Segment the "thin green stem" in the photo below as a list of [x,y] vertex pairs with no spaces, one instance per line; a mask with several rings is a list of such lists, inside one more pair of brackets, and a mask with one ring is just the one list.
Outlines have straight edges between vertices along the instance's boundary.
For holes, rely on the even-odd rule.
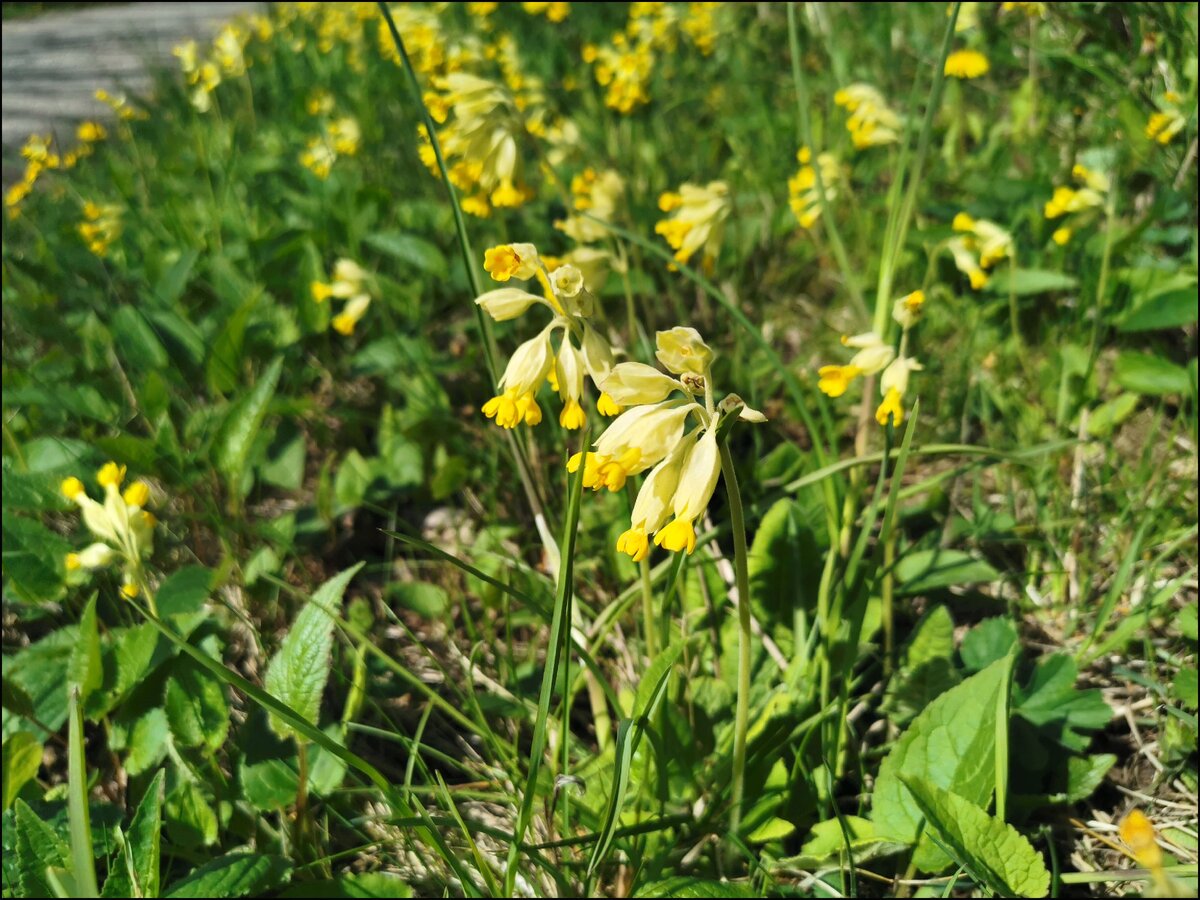
[[649,559],[643,558],[639,563],[643,610],[643,620],[644,636],[647,659],[652,662],[657,657],[657,629],[654,605],[654,597],[651,578]]
[[730,837],[736,838],[741,822],[745,777],[751,671],[751,616],[746,535],[744,512],[733,461],[726,440],[719,443],[722,474],[729,502],[731,527],[734,543],[734,559],[738,613],[738,662],[732,781],[732,807],[730,821]]

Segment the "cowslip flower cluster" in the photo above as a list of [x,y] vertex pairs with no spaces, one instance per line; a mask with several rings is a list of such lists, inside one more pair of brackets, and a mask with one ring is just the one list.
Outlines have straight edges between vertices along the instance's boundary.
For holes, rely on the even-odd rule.
[[890,420],[895,427],[902,424],[904,416],[903,398],[907,390],[911,372],[922,370],[921,363],[906,354],[910,330],[919,321],[925,300],[924,291],[917,290],[899,299],[893,304],[893,318],[901,327],[899,352],[875,331],[841,337],[842,344],[858,351],[847,365],[823,365],[818,372],[818,387],[825,395],[835,398],[842,396],[857,377],[883,373],[880,382],[881,401],[876,411],[876,421],[885,426]]
[[[788,179],[789,205],[803,228],[811,228],[821,216],[823,209],[810,147],[801,147],[797,155],[800,168],[795,175]],[[832,202],[838,194],[839,185],[843,178],[842,168],[834,156],[828,152],[817,155],[817,164],[820,168],[821,181],[827,202]]]
[[724,224],[731,210],[731,204],[728,185],[723,181],[711,181],[704,187],[686,182],[676,191],[668,191],[661,194],[658,201],[659,209],[670,215],[656,223],[655,232],[663,236],[674,252],[676,262],[685,263],[702,248],[704,267],[711,268],[719,252],[724,230]]
[[101,258],[107,256],[111,244],[119,238],[123,228],[120,207],[112,204],[98,204],[92,201],[86,201],[82,207],[83,220],[78,226],[78,231],[92,253]]
[[952,77],[965,80],[978,78],[987,73],[990,67],[987,57],[979,51],[968,49],[962,49],[952,53],[947,57],[944,67],[944,74],[948,77]]
[[624,33],[614,35],[610,44],[598,46],[589,44],[583,48],[582,57],[584,62],[592,66],[596,83],[605,89],[604,103],[609,108],[623,114],[629,114],[637,108],[651,102],[647,87],[654,68],[655,58],[651,43],[647,41],[630,41]]
[[1082,164],[1076,164],[1072,170],[1072,177],[1082,185],[1078,188],[1067,185],[1056,186],[1052,198],[1044,204],[1044,215],[1047,220],[1054,220],[1068,215],[1073,217],[1067,223],[1055,230],[1052,236],[1054,242],[1060,246],[1067,244],[1076,230],[1086,223],[1086,213],[1102,206],[1111,185],[1108,175],[1088,168]]
[[[682,326],[656,333],[657,359],[675,378],[643,363],[629,362],[617,364],[602,384],[606,392],[628,409],[615,419],[595,442],[593,451],[571,455],[567,469],[575,473],[583,465],[583,485],[598,491],[602,486],[613,492],[622,489],[630,476],[649,470],[633,506],[630,526],[618,539],[616,548],[638,562],[647,557],[651,536],[655,544],[669,551],[692,553],[696,544],[695,521],[702,516],[713,494],[720,470],[717,429],[722,413],[714,403],[711,369],[713,352],[695,329]],[[740,418],[757,422],[765,421],[763,414],[744,406],[738,398],[727,398],[741,409]]]
[[850,113],[846,125],[856,150],[898,142],[902,123],[901,117],[889,108],[883,95],[873,86],[863,83],[855,83],[838,90],[834,97],[835,103]]
[[589,167],[572,178],[571,184],[572,204],[574,210],[588,215],[569,215],[566,219],[555,221],[554,226],[577,242],[583,244],[593,243],[606,237],[609,233],[604,223],[613,221],[624,196],[625,181],[614,169],[597,173],[593,168]]
[[299,157],[300,163],[322,181],[330,176],[333,166],[339,157],[356,155],[360,146],[361,134],[357,119],[347,116],[326,122],[321,133],[309,139]]
[[109,107],[120,121],[146,120],[149,116],[148,112],[131,105],[124,93],[112,94],[104,89],[99,89],[94,92],[95,99]]
[[96,479],[106,495],[102,503],[89,497],[82,481],[74,476],[66,478],[61,484],[61,492],[80,507],[83,523],[97,540],[79,552],[68,553],[64,562],[68,573],[88,573],[120,562],[123,572],[122,594],[128,598],[137,597],[143,581],[142,563],[153,551],[153,531],[158,520],[145,508],[150,498],[150,489],[144,481],[136,481],[122,492],[120,488],[126,474],[126,467],[109,461],[97,472]]
[[527,14],[535,16],[544,15],[551,23],[559,23],[565,20],[570,14],[570,2],[522,2],[522,8]]
[[250,37],[250,33],[236,23],[230,23],[221,29],[214,40],[210,57],[202,60],[199,46],[195,40],[189,40],[175,46],[171,53],[179,59],[181,69],[190,88],[189,101],[198,112],[207,113],[212,109],[212,95],[224,77],[237,78],[245,75],[246,67],[244,48]]
[[[536,279],[543,290],[542,297],[513,286],[486,292],[474,301],[497,322],[518,318],[536,304],[546,306],[553,312],[552,320],[534,337],[521,344],[511,356],[497,386],[499,392],[482,406],[483,413],[502,427],[510,430],[522,423],[533,427],[542,421],[542,411],[535,398],[543,383],[549,382],[564,403],[558,421],[567,430],[581,429],[587,420],[582,401],[585,374],[598,388],[613,368],[613,353],[606,339],[587,322],[595,307],[595,298],[588,289],[581,269],[568,263],[550,269],[533,244],[517,243],[492,247],[485,252],[484,268],[497,282]],[[604,416],[616,415],[621,409],[609,394],[602,392],[597,401],[597,411]],[[551,342],[555,332],[562,332],[557,352]]]
[[1182,101],[1180,95],[1173,91],[1167,91],[1156,103],[1158,109],[1151,114],[1145,128],[1146,137],[1163,145],[1168,143],[1186,126],[1186,119],[1179,105]]
[[1014,242],[1011,234],[990,220],[974,218],[965,212],[959,212],[952,222],[953,231],[962,233],[947,242],[957,268],[968,277],[972,288],[978,291],[987,285],[989,278],[986,272],[1003,259],[1011,257],[1014,251]]
[[368,275],[358,264],[348,258],[341,258],[336,261],[330,282],[316,280],[312,282],[310,288],[313,300],[318,303],[322,303],[333,297],[347,301],[341,311],[331,319],[331,326],[342,335],[350,336],[370,305],[371,297],[366,285]]

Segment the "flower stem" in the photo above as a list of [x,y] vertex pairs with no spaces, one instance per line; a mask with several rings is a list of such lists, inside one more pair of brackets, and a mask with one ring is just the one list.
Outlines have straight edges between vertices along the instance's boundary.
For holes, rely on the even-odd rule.
[[649,560],[644,558],[639,562],[643,607],[643,626],[646,655],[649,661],[653,662],[657,654],[657,628]]
[[745,520],[743,507],[732,458],[725,440],[719,443],[722,474],[729,502],[731,526],[734,540],[734,558],[739,629],[737,688],[733,758],[732,791],[732,807],[730,823],[730,835],[735,837],[740,826],[744,791],[747,736],[749,721],[749,698],[751,675],[751,617]]

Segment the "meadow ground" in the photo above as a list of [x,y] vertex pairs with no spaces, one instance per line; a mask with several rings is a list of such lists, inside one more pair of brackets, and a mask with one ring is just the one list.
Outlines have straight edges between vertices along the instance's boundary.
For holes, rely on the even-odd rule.
[[1193,4],[278,3],[177,50],[145,96],[99,91],[94,115],[67,133],[33,135],[8,160],[3,246],[3,883],[5,896],[1195,896],[1197,881],[1197,21]]

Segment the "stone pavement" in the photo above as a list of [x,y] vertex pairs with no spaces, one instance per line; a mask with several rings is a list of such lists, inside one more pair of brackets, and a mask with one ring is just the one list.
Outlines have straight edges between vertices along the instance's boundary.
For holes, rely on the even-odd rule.
[[223,22],[245,11],[265,10],[265,2],[146,2],[142,3],[108,3],[104,5],[3,23],[2,78],[2,139],[6,184],[17,149],[31,133],[60,132],[64,139],[80,120],[104,118],[110,111],[92,97],[97,88],[134,94],[147,89],[151,83],[149,68],[170,58],[171,47],[188,38],[203,40],[212,36]]

